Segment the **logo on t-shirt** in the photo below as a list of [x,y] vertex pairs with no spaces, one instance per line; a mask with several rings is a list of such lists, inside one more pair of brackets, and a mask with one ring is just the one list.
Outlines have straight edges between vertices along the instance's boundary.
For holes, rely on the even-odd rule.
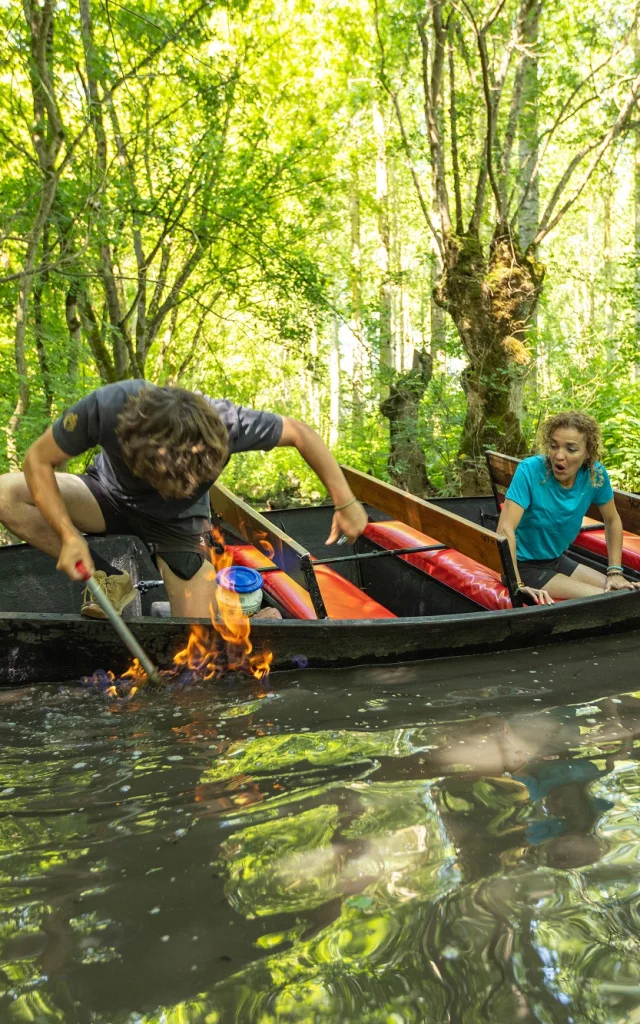
[[78,418],[77,414],[73,413],[67,413],[63,419],[63,427],[65,431],[69,432],[73,432],[77,426],[78,422]]

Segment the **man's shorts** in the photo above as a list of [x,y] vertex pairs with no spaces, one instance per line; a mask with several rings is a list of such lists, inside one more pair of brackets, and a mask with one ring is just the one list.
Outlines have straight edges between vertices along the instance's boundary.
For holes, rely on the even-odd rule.
[[518,561],[518,567],[523,584],[534,589],[543,589],[546,585],[555,575],[560,574],[570,577],[580,565],[564,553],[556,559]]
[[212,544],[210,519],[201,517],[175,518],[167,520],[160,520],[132,507],[110,492],[100,474],[91,465],[86,472],[80,476],[98,503],[106,524],[106,534],[136,534],[147,546],[157,568],[157,556],[161,557],[175,575],[184,580],[189,580],[199,571],[205,560],[209,560],[209,551]]

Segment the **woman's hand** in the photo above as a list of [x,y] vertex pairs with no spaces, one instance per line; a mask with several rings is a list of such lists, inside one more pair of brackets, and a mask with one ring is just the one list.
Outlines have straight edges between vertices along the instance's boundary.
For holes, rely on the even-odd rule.
[[626,579],[622,574],[614,574],[607,576],[604,593],[618,590],[629,590],[640,589],[640,584]]
[[533,598],[534,602],[539,605],[550,605],[554,603],[553,599],[547,591],[526,586],[519,586],[517,593],[528,595]]

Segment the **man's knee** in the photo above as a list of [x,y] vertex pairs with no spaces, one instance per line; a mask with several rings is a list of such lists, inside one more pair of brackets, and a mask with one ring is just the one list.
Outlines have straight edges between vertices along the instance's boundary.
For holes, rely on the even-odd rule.
[[0,521],[3,521],[5,516],[10,516],[12,511],[16,509],[19,505],[32,504],[29,500],[30,494],[22,473],[9,473],[0,475]]

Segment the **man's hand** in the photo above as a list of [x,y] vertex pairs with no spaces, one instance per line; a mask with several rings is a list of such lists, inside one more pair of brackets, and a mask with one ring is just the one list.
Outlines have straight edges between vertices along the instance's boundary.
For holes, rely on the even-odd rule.
[[94,573],[94,565],[87,542],[79,533],[69,533],[63,540],[59,558],[57,564],[57,569],[65,573],[73,580],[80,580],[85,578],[81,572],[75,567],[77,563],[81,561],[88,574]]
[[640,589],[640,583],[633,582],[628,580],[621,574],[612,574],[607,577],[607,579],[604,590],[605,593],[617,590],[627,590]]
[[367,513],[360,502],[356,501],[345,508],[334,513],[331,530],[326,545],[336,543],[343,534],[349,543],[354,543],[366,527],[368,520]]

